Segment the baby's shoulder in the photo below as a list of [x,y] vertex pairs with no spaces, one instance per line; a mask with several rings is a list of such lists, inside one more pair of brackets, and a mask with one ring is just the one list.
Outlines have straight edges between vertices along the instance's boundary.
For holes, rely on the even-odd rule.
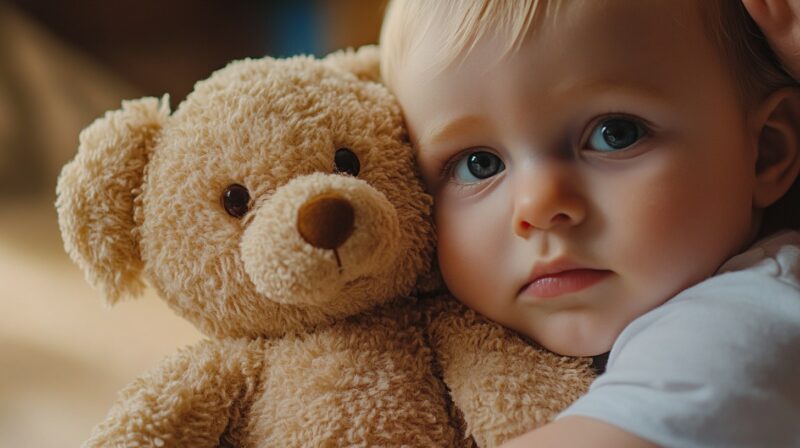
[[717,276],[721,276],[727,280],[746,279],[740,275],[732,278],[731,274],[742,273],[753,273],[774,278],[782,282],[788,283],[796,288],[800,288],[800,232],[793,230],[784,230],[768,236],[755,243],[747,250],[740,254],[733,257],[723,264],[717,272]]
[[671,351],[679,358],[691,357],[693,353],[702,358],[707,358],[708,353],[727,353],[726,363],[735,358],[743,361],[752,356],[780,356],[784,350],[796,351],[795,344],[800,338],[800,269],[800,232],[786,231],[761,240],[744,252],[728,260],[715,275],[682,291],[665,303],[631,322],[619,336],[612,350],[610,362],[618,355],[631,358],[636,354],[650,357],[651,347],[659,347],[660,353],[666,361]]

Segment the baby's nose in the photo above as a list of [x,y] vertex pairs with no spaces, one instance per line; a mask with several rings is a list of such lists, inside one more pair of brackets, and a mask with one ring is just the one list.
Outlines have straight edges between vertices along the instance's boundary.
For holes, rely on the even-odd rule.
[[574,226],[580,224],[586,218],[587,206],[583,197],[574,184],[574,175],[566,170],[562,170],[551,164],[535,171],[524,175],[515,181],[513,207],[513,229],[519,236],[526,237],[532,229],[545,230]]
[[298,212],[297,228],[302,238],[314,247],[332,250],[339,248],[352,235],[354,228],[354,208],[348,200],[334,194],[329,193],[313,197],[301,206]]

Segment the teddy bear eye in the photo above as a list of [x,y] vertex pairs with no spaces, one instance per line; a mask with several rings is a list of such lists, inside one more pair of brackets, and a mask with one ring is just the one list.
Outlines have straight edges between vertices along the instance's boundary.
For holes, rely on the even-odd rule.
[[221,201],[224,208],[228,214],[234,217],[239,218],[243,217],[249,210],[250,196],[247,188],[239,184],[232,184],[227,187],[222,194]]
[[350,148],[341,148],[336,151],[334,159],[334,168],[335,172],[348,175],[357,176],[360,170],[360,163],[356,154]]

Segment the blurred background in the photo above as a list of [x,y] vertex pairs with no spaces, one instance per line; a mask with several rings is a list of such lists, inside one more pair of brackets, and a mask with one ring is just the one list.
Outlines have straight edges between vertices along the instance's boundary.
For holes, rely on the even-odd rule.
[[301,53],[323,55],[336,49],[376,42],[385,1],[381,0],[302,0],[282,1],[230,0],[76,0],[69,2],[50,0],[0,0],[0,447],[75,447],[88,437],[91,428],[103,418],[119,389],[181,346],[195,342],[202,336],[191,326],[176,316],[151,292],[108,309],[99,293],[88,286],[63,249],[54,208],[56,178],[62,166],[75,155],[79,131],[107,110],[119,108],[121,100],[170,93],[172,109],[191,91],[194,83],[234,59],[265,56],[287,56]]

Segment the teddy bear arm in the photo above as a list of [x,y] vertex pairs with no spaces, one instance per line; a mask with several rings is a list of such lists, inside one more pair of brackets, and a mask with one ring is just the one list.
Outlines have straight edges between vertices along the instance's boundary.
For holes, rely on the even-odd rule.
[[245,416],[254,399],[264,353],[256,342],[219,342],[203,341],[166,359],[151,372],[139,378],[122,390],[105,420],[96,427],[83,447],[136,446],[177,447],[199,447],[236,446],[246,425]]
[[468,432],[481,447],[497,446],[512,438],[549,422],[561,411],[586,391],[595,376],[589,359],[558,356],[523,340],[514,333],[497,324],[491,322],[460,304],[450,297],[443,297],[434,301],[429,308],[429,337],[453,402],[464,418]]

